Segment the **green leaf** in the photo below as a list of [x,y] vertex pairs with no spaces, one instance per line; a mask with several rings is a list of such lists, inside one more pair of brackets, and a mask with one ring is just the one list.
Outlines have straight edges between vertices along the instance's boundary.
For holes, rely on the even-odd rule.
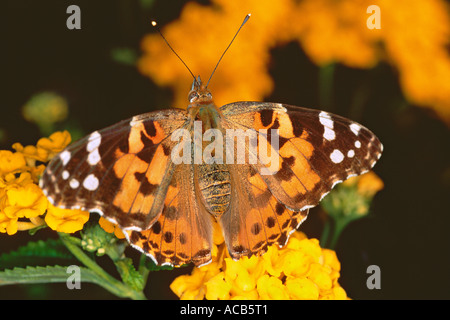
[[131,258],[124,258],[114,262],[121,277],[123,282],[134,290],[138,291],[142,291],[145,286],[145,281],[142,274],[137,271],[134,266]]
[[0,270],[16,267],[31,265],[45,265],[49,264],[49,259],[53,259],[58,261],[65,260],[69,261],[74,259],[74,256],[70,253],[60,239],[46,239],[48,240],[30,241],[24,246],[20,247],[16,250],[8,253],[0,254]]
[[[68,267],[64,266],[47,266],[43,267],[39,266],[37,267],[32,267],[8,269],[0,272],[0,286],[6,285],[19,284],[51,283],[56,283],[67,282],[68,278],[73,274],[68,271]],[[105,281],[94,272],[84,267],[78,267],[80,272],[80,280],[83,282],[95,283],[102,286]]]

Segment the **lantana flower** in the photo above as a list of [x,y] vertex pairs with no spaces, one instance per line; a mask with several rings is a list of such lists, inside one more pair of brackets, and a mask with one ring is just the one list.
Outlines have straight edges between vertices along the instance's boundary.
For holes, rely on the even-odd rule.
[[102,217],[101,216],[99,220],[99,224],[106,232],[110,233],[114,233],[115,236],[119,239],[123,239],[125,238],[125,234],[124,236],[123,232],[118,225],[111,222]]
[[41,138],[35,146],[24,146],[19,143],[12,144],[15,152],[7,150],[0,150],[0,232],[12,235],[18,231],[31,229],[46,224],[52,229],[60,232],[71,233],[82,229],[89,218],[89,212],[78,210],[67,210],[54,207],[47,199],[38,185],[39,178],[46,166],[42,163],[48,162],[54,156],[65,148],[71,141],[71,135],[66,131],[53,133],[47,138]]
[[228,253],[224,242],[219,243],[215,238],[212,263],[198,268],[194,268],[191,274],[177,277],[170,286],[173,292],[181,299],[259,299],[348,299],[346,292],[338,283],[340,272],[340,264],[334,251],[320,247],[317,239],[308,239],[304,233],[296,231],[292,235],[285,247],[271,246],[265,254],[261,256],[244,257],[237,261],[233,260]]
[[50,228],[57,231],[67,233],[72,233],[78,231],[82,229],[84,225],[89,219],[90,214],[86,211],[80,210],[64,209],[56,207],[49,203],[48,209],[45,217],[45,221]]

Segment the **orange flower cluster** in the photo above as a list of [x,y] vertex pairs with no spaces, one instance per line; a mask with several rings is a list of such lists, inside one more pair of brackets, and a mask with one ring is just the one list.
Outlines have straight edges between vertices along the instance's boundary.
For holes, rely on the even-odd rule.
[[[333,63],[341,63],[350,67],[371,68],[381,60],[387,61],[398,69],[401,86],[406,96],[412,103],[432,108],[450,125],[450,58],[447,48],[450,37],[450,20],[448,4],[442,0],[393,1],[379,0],[375,4],[380,8],[381,29],[371,29],[367,28],[368,7],[374,4],[372,0],[277,0],[252,0],[241,2],[213,0],[210,7],[191,2],[184,7],[179,19],[166,26],[163,31],[166,37],[194,72],[204,77],[208,77],[222,52],[236,31],[237,27],[247,13],[252,13],[252,19],[240,33],[236,44],[231,48],[222,62],[210,86],[218,105],[238,100],[261,100],[272,91],[273,83],[268,71],[271,48],[292,41],[298,41],[311,60],[321,66]],[[187,104],[187,92],[192,79],[185,68],[170,51],[158,34],[150,34],[141,41],[144,54],[138,62],[138,69],[161,86],[171,86],[175,92],[175,106],[184,108]]]

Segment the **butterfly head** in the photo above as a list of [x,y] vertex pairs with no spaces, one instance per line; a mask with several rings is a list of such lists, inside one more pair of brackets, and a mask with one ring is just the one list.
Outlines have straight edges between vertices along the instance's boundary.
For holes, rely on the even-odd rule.
[[188,96],[189,104],[187,110],[192,121],[200,121],[202,124],[202,133],[211,128],[217,128],[221,117],[221,113],[219,109],[214,103],[212,98],[212,94],[202,82],[199,75],[193,82],[191,90]]
[[199,104],[211,104],[212,102],[212,94],[202,82],[200,76],[199,76],[193,81],[192,85],[191,90],[189,93],[188,98],[190,105],[191,106]]

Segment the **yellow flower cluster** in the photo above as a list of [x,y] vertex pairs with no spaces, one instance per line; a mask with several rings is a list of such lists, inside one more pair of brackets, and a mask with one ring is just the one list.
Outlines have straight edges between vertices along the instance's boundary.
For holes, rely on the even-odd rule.
[[222,239],[214,240],[213,260],[210,264],[194,269],[190,275],[183,275],[176,278],[172,283],[170,287],[175,294],[181,299],[259,299],[263,300],[276,299],[348,299],[346,292],[337,282],[340,275],[340,264],[334,251],[320,247],[317,239],[308,239],[303,233],[296,231],[291,236],[286,246],[280,249],[276,246],[271,246],[265,254],[261,256],[243,257],[238,262],[230,258]]
[[[185,5],[179,19],[167,25],[162,31],[195,74],[208,77],[222,52],[236,31],[237,27],[247,13],[252,13],[252,19],[239,34],[238,41],[228,52],[210,86],[218,105],[240,100],[261,100],[273,90],[273,83],[269,74],[270,50],[277,46],[296,40],[313,62],[320,66],[336,63],[341,63],[351,67],[370,68],[383,59],[398,69],[401,86],[406,96],[412,103],[432,108],[450,125],[450,57],[448,50],[450,35],[450,18],[448,4],[443,0],[392,1],[350,0],[251,0],[243,2],[212,0],[211,7],[192,2]],[[150,77],[159,85],[171,86],[175,93],[175,107],[186,107],[187,89],[192,81],[188,72],[156,33],[145,37],[142,42],[144,54],[137,63],[141,73]],[[370,16],[366,9],[375,3],[380,9],[381,29],[368,29],[367,22]]]
[[48,201],[37,184],[40,176],[45,168],[45,164],[38,164],[47,162],[55,155],[64,149],[71,141],[70,133],[65,131],[52,133],[49,138],[41,138],[35,146],[30,145],[25,147],[18,142],[13,145],[14,152],[7,150],[0,150],[0,232],[11,235],[20,230],[28,230],[46,224],[56,231],[71,233],[80,230],[89,218],[89,213],[79,210],[66,210],[54,207]]
[[372,198],[376,193],[384,188],[384,183],[372,170],[362,175],[353,177],[347,180],[342,183],[343,186],[354,186],[356,185],[358,193],[367,198]]

